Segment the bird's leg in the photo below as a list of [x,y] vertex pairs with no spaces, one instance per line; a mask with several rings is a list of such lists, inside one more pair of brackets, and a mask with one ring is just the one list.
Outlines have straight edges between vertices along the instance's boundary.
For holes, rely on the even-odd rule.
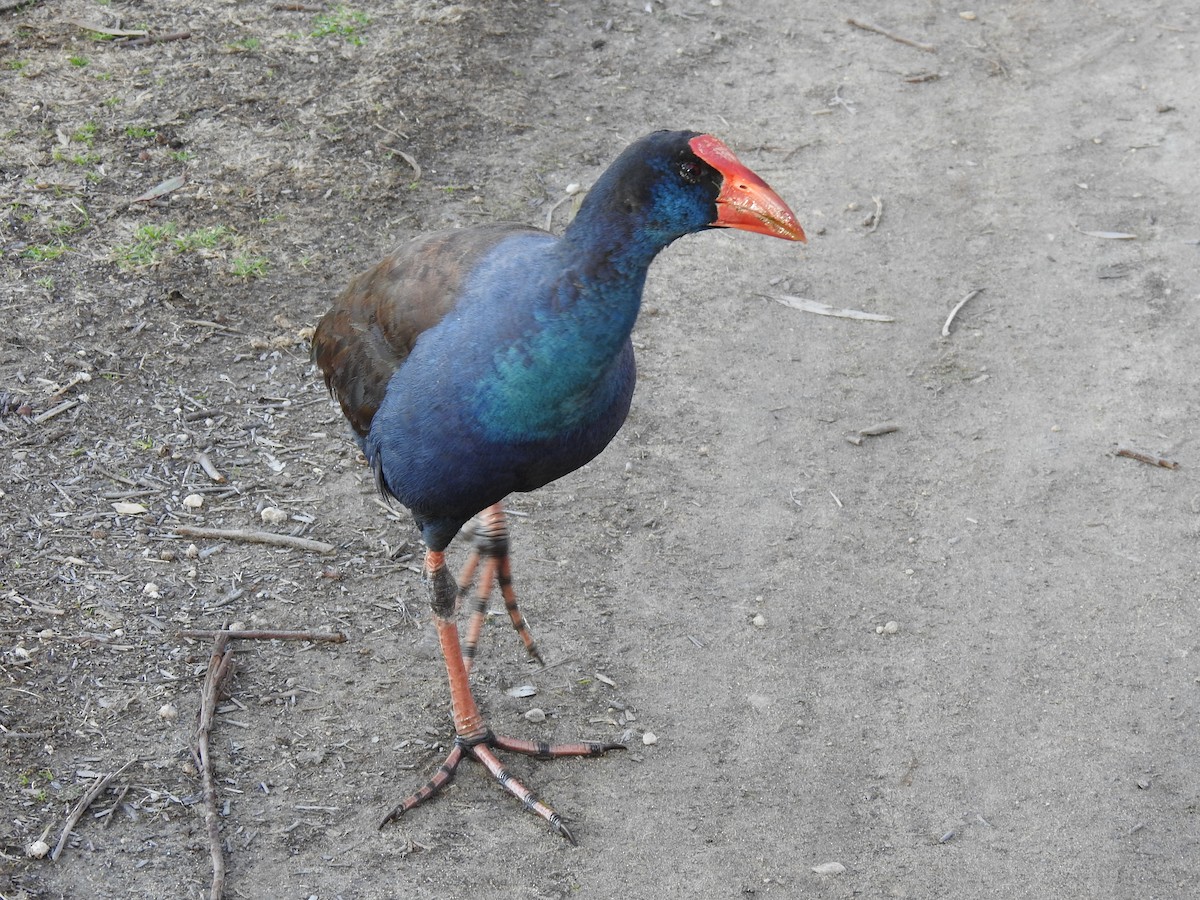
[[430,590],[433,616],[447,670],[456,738],[448,756],[430,780],[389,812],[379,827],[397,819],[405,813],[437,795],[452,779],[460,762],[468,755],[484,765],[502,787],[523,803],[524,807],[545,820],[553,829],[573,843],[574,837],[557,813],[510,773],[496,755],[494,749],[511,751],[546,759],[567,756],[598,756],[615,749],[625,749],[623,745],[605,742],[582,742],[556,745],[494,735],[480,713],[470,687],[468,671],[454,617],[459,591],[445,564],[443,552],[429,550],[426,554],[425,571]]
[[478,581],[475,598],[472,602],[463,654],[469,671],[474,659],[479,638],[486,615],[487,603],[494,583],[498,582],[509,616],[529,655],[540,663],[544,662],[532,635],[518,606],[512,580],[507,519],[501,504],[495,504],[482,512],[475,519],[471,553],[461,572],[458,584],[460,597],[468,594],[478,569]]

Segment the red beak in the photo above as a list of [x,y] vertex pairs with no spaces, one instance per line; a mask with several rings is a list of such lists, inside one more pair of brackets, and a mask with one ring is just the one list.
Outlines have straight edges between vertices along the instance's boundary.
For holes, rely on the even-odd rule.
[[742,164],[725,144],[711,135],[703,134],[691,139],[689,144],[696,156],[714,168],[722,175],[723,181],[716,201],[718,214],[712,226],[736,228],[789,240],[806,242],[806,236],[791,209],[759,176]]

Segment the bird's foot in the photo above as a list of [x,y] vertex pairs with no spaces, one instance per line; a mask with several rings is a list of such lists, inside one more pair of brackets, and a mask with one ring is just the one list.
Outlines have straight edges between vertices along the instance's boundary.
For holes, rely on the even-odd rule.
[[509,616],[529,655],[540,663],[544,661],[517,603],[511,572],[508,531],[505,513],[500,505],[496,504],[480,513],[473,522],[472,549],[458,580],[459,598],[466,597],[474,583],[477,591],[472,602],[463,653],[469,670],[472,664],[486,615],[487,604],[494,584],[498,584]]
[[471,740],[458,735],[448,756],[430,780],[392,809],[380,824],[381,828],[435,796],[453,779],[459,764],[469,755],[485,766],[499,785],[521,802],[525,808],[542,818],[558,833],[575,845],[575,838],[556,811],[541,800],[509,771],[495,754],[494,749],[520,753],[542,759],[565,757],[590,757],[599,756],[613,750],[626,749],[623,744],[603,742],[583,742],[567,744],[550,744],[494,735],[488,730],[481,737]]

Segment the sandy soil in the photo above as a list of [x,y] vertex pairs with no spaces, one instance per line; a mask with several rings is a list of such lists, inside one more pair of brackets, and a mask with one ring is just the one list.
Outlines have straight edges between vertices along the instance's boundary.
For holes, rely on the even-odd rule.
[[[62,1],[0,12],[3,339],[0,343],[0,897],[206,897],[211,872],[200,789],[190,750],[210,641],[179,638],[180,628],[342,629],[344,645],[245,642],[213,735],[230,898],[638,897],[1189,898],[1200,884],[1200,506],[1198,417],[1200,16],[1182,3],[1010,2],[968,7],[929,2],[353,2],[346,5]],[[425,622],[415,533],[402,511],[384,511],[307,356],[307,331],[349,277],[415,231],[499,219],[563,226],[567,184],[588,184],[627,141],[656,126],[714,131],[791,201],[811,237],[807,249],[744,234],[703,234],[676,244],[654,268],[636,336],[642,381],[627,428],[595,464],[513,505],[517,584],[551,668],[531,666],[501,619],[488,628],[475,686],[497,729],[539,739],[625,738],[631,750],[605,760],[510,763],[568,818],[581,843],[573,849],[472,769],[441,799],[379,832],[381,814],[431,772],[451,736],[444,676]],[[178,525],[279,530],[331,543],[332,555],[177,536]],[[68,812],[96,778],[133,761],[82,818],[57,860],[25,858],[39,837],[55,845]],[[890,323],[813,316],[773,301],[782,294],[893,317]],[[180,39],[97,38],[84,25]],[[1116,454],[1126,446],[1179,464],[1173,470]],[[856,16],[930,50],[847,24]],[[200,452],[228,479],[215,484],[195,460]],[[264,508],[285,510],[287,523],[264,525]],[[884,422],[899,430],[860,438],[858,430]]]

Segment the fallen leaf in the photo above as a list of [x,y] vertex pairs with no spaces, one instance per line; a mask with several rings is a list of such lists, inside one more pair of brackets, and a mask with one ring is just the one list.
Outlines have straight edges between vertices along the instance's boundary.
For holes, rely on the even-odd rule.
[[788,295],[776,295],[772,298],[782,304],[798,310],[821,315],[867,321],[884,322],[894,322],[894,317],[851,309],[833,307],[819,301]]
[[819,875],[840,875],[846,873],[846,867],[839,862],[833,861],[814,866],[811,871]]
[[1083,231],[1082,234],[1100,239],[1117,240],[1135,240],[1137,235],[1130,233],[1107,231]]
[[184,176],[180,175],[167,179],[136,198],[133,202],[147,202],[158,198],[181,188],[186,185],[186,180]]

